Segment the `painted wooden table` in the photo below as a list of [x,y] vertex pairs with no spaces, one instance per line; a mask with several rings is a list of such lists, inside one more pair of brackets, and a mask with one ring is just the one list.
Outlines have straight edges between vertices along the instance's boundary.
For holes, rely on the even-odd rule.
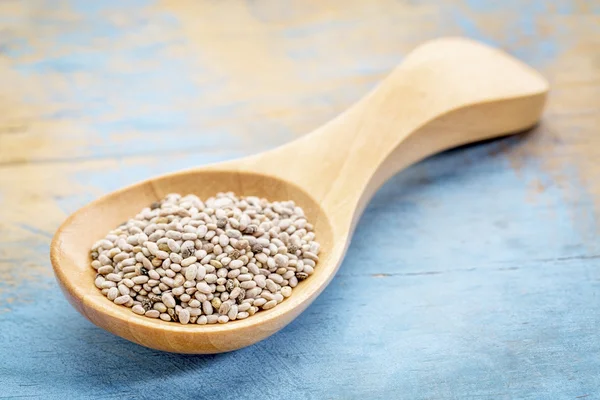
[[[215,398],[240,399],[555,399],[600,398],[600,242],[600,72],[600,1],[466,1],[165,1],[5,0],[0,2],[0,398],[93,399]],[[419,42],[443,35],[464,35],[502,47],[544,72],[554,87],[542,125],[524,135],[452,151],[419,164],[389,181],[375,196],[361,220],[346,259],[333,283],[301,317],[276,335],[250,348],[215,356],[185,356],[162,353],[138,346],[96,328],[67,304],[52,276],[48,255],[50,237],[68,214],[100,195],[152,175],[244,155],[280,145],[322,124],[362,95]]]

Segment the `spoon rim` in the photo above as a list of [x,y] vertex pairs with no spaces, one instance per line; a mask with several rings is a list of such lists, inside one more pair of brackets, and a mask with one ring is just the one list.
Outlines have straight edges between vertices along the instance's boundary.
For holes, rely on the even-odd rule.
[[[67,298],[86,318],[91,320],[85,309],[90,308],[103,315],[126,323],[133,328],[146,328],[171,333],[209,333],[230,332],[244,329],[257,328],[269,322],[273,322],[294,311],[303,311],[326,287],[337,271],[343,256],[333,257],[339,247],[336,243],[334,229],[329,217],[319,201],[306,190],[295,183],[261,171],[235,169],[237,162],[257,155],[244,158],[162,174],[148,178],[110,192],[88,203],[69,215],[57,230],[51,242],[50,257],[54,273],[61,289],[68,294]],[[74,221],[87,211],[104,203],[109,199],[139,188],[149,184],[157,200],[161,197],[154,184],[159,180],[166,180],[189,174],[204,174],[206,173],[248,174],[262,177],[271,181],[276,181],[303,193],[318,209],[319,226],[327,227],[331,242],[329,246],[323,246],[315,272],[311,277],[298,283],[297,288],[304,286],[303,290],[293,289],[292,295],[268,310],[259,310],[254,314],[242,320],[237,320],[220,323],[199,325],[195,323],[183,324],[171,321],[164,321],[159,318],[151,318],[133,313],[129,307],[115,304],[106,297],[93,283],[94,270],[91,266],[91,259],[88,254],[89,264],[82,269],[90,276],[89,282],[80,282],[76,276],[70,276],[64,263],[72,263],[75,270],[80,268],[74,260],[67,261],[61,245],[66,231],[74,225]],[[80,301],[83,310],[72,303],[71,297]],[[318,232],[315,225],[315,232],[318,239],[323,233]],[[295,316],[283,324],[281,328],[293,320]],[[244,196],[251,194],[235,193]]]

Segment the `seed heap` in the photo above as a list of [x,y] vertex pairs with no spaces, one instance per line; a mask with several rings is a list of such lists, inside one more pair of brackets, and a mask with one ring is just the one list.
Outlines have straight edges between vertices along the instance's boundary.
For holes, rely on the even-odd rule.
[[172,194],[144,209],[136,216],[112,231],[91,248],[92,266],[97,272],[95,284],[108,299],[119,305],[130,307],[134,313],[148,317],[181,323],[212,324],[244,319],[259,311],[273,308],[292,294],[292,289],[313,273],[319,251],[312,225],[306,221],[303,210],[292,201],[272,202],[256,197],[238,197],[230,192],[219,194],[202,202],[197,196]]

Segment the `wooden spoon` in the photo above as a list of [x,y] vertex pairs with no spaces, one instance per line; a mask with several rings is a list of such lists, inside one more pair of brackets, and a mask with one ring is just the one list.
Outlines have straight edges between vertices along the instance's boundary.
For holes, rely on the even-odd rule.
[[[296,318],[323,290],[334,276],[343,258],[356,223],[367,202],[382,183],[397,172],[419,160],[449,148],[521,131],[534,126],[540,117],[548,90],[548,83],[539,73],[503,52],[463,38],[443,38],[426,43],[416,49],[376,88],[344,113],[313,132],[279,148],[241,159],[153,178],[107,195],[82,208],[67,219],[56,233],[51,246],[51,261],[60,286],[73,306],[95,324],[126,339],[151,348],[178,353],[214,353],[235,350],[255,343],[275,333]],[[89,249],[95,241],[146,206],[172,192],[209,197],[221,191],[232,191],[239,195],[253,195],[275,200],[293,200],[304,209],[309,220],[313,222],[322,253],[313,275],[299,284],[290,297],[273,309],[260,312],[244,320],[214,325],[183,325],[135,315],[129,308],[112,304],[93,284],[95,273],[90,264]]]

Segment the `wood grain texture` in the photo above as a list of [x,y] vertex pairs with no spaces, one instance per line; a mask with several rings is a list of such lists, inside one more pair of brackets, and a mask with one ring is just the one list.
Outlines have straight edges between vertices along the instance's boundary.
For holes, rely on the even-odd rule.
[[[500,3],[452,0],[415,2],[385,1],[258,2],[30,1],[0,2],[0,233],[0,397],[65,398],[152,398],[156,392],[179,397],[348,398],[404,398],[415,399],[513,398],[517,399],[599,398],[599,244],[600,186],[596,181],[600,151],[600,8],[596,1],[507,1]],[[162,354],[136,346],[94,327],[68,306],[52,277],[47,254],[52,233],[68,214],[99,195],[152,175],[247,154],[279,145],[322,124],[363,94],[419,42],[439,35],[461,34],[500,46],[543,71],[553,87],[543,124],[531,134],[450,152],[419,164],[392,179],[368,205],[343,265],[330,286],[302,316],[272,338],[239,352],[216,356],[194,357]],[[248,54],[259,55],[263,62],[246,66]]]

